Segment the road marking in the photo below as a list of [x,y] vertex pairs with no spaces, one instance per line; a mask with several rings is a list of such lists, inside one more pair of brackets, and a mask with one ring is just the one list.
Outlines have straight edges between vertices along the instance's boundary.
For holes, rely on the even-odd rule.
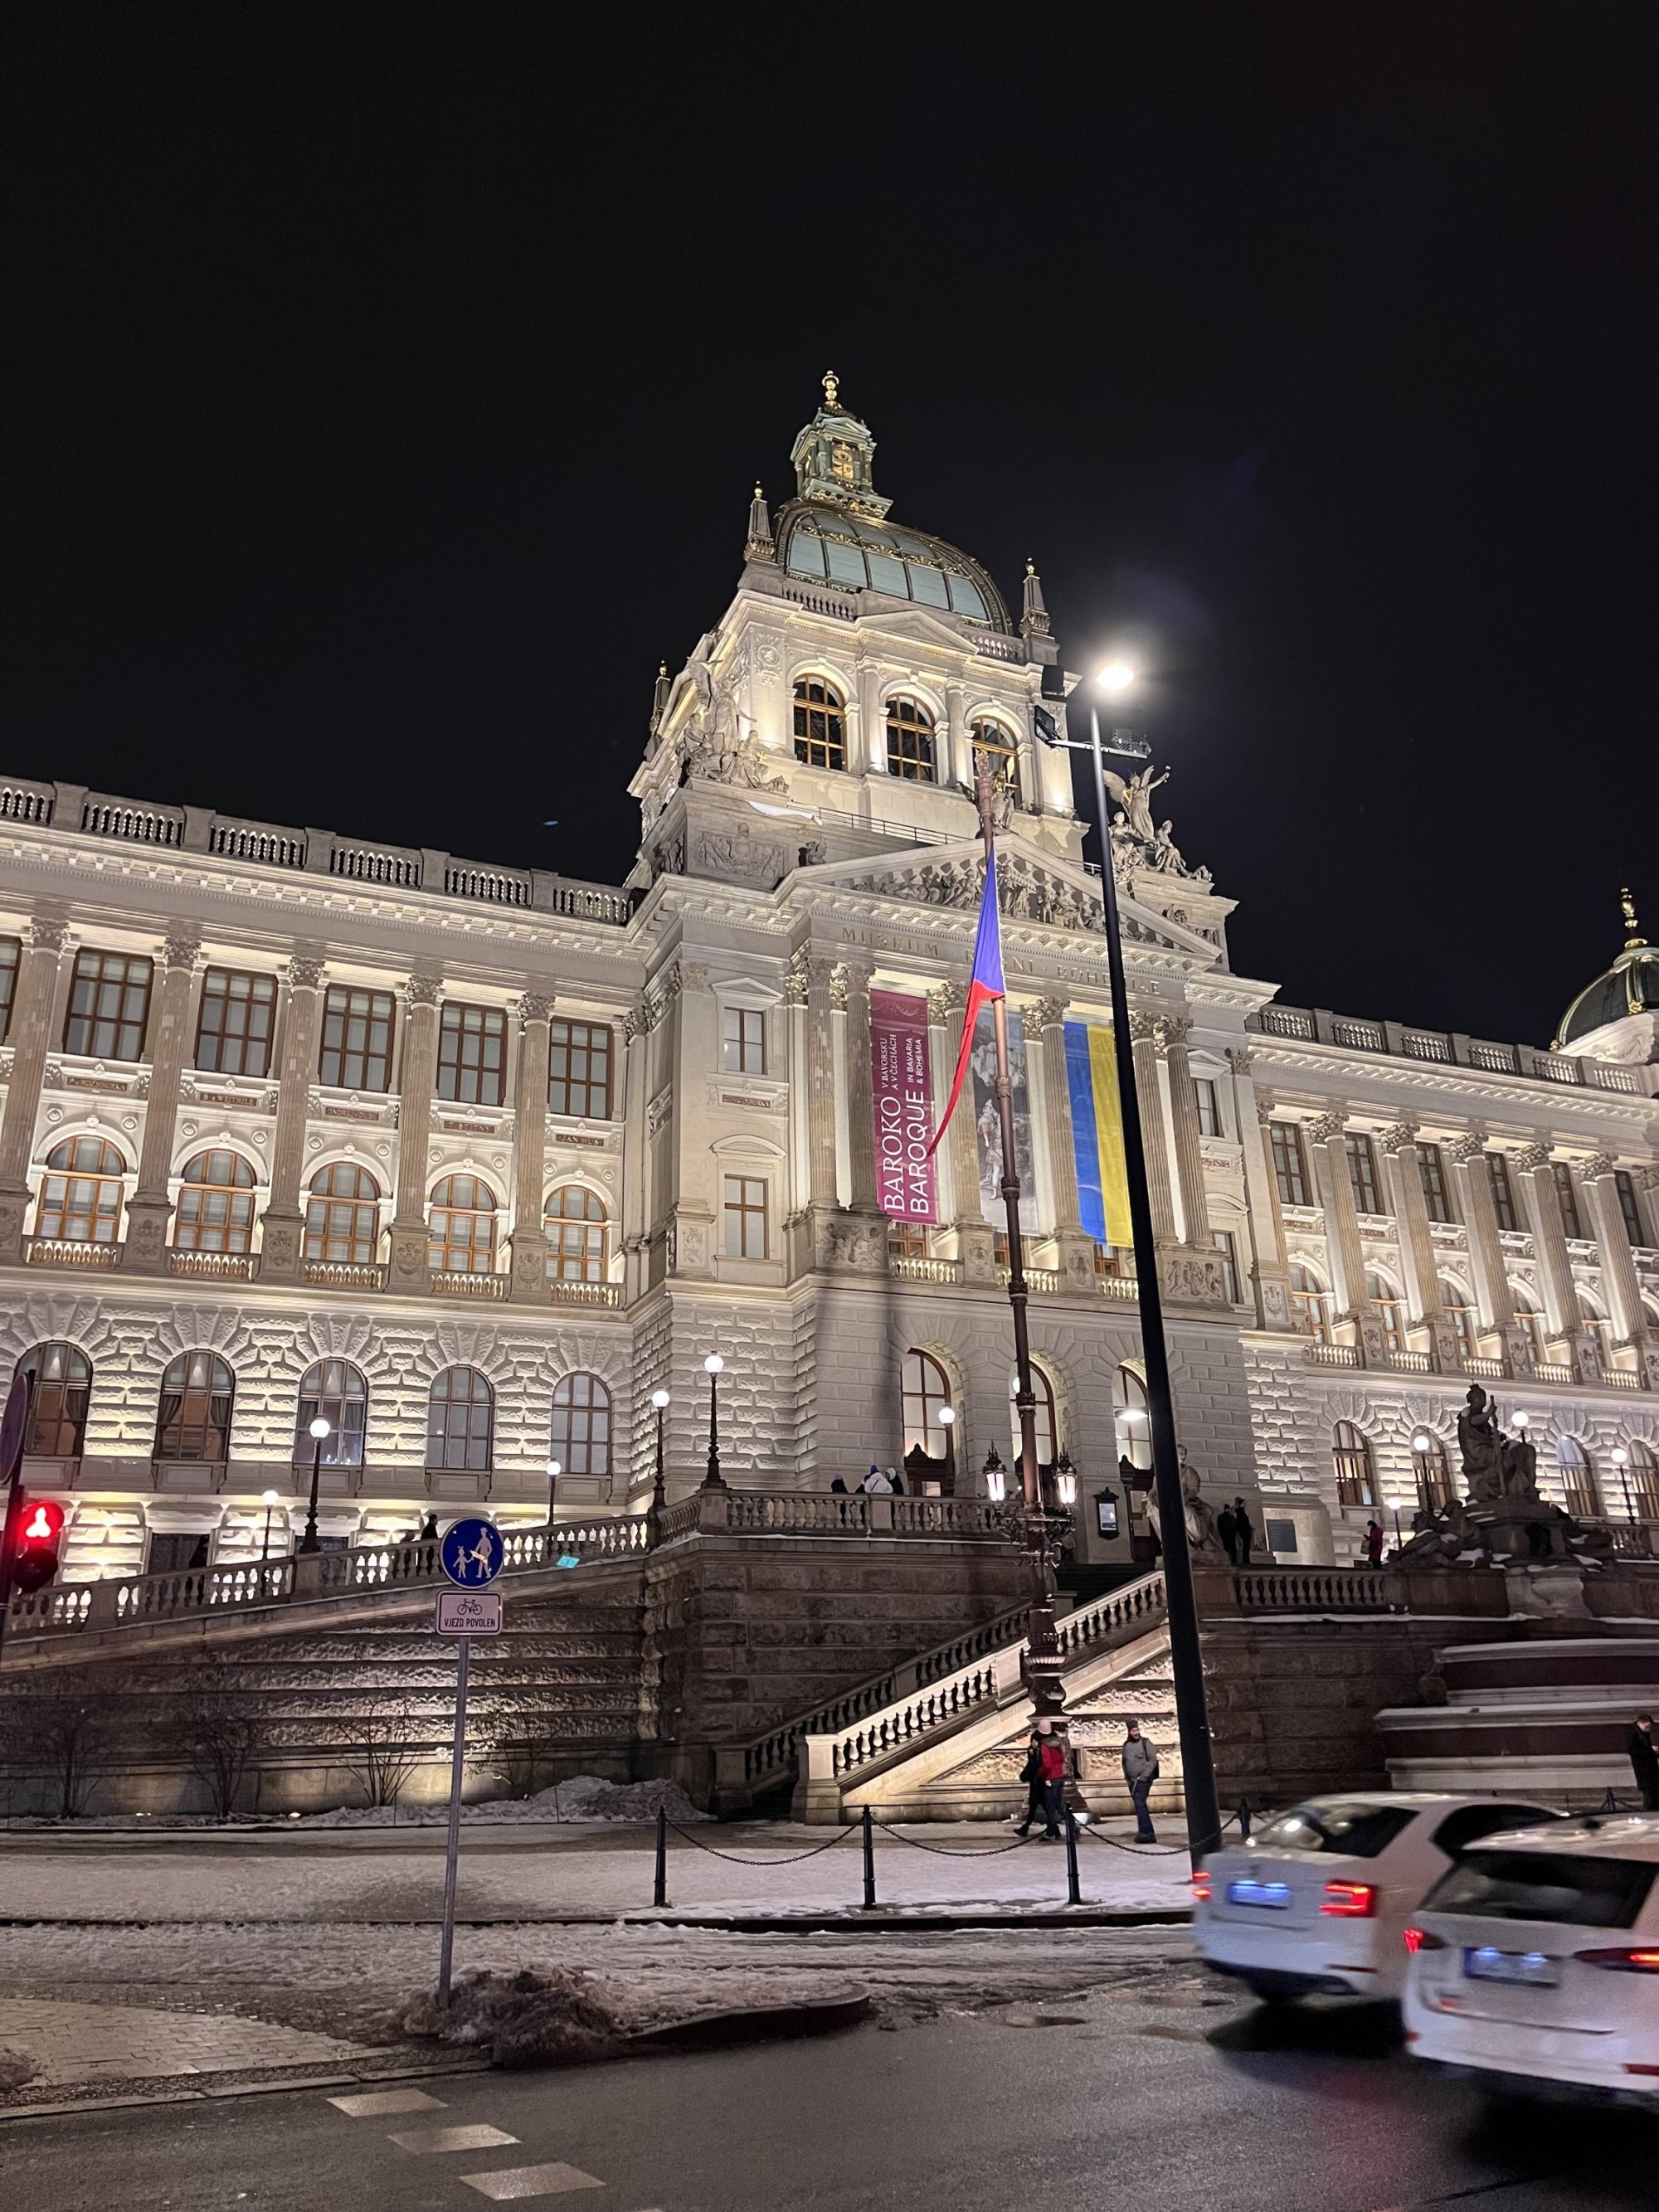
[[562,2161],[459,2177],[466,2185],[487,2197],[497,2201],[529,2198],[605,2185],[596,2178]]
[[388,2139],[399,2148],[418,2154],[476,2150],[518,2143],[520,2138],[486,2123],[391,2133]]
[[361,2118],[443,2108],[444,2102],[416,2089],[398,2089],[330,2097],[327,2101],[349,2118]]

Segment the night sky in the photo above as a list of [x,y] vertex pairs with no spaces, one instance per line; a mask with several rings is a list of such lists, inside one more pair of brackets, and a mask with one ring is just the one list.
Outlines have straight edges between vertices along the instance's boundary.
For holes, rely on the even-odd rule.
[[676,667],[730,596],[755,475],[776,502],[827,366],[879,441],[875,476],[895,514],[963,544],[1014,594],[1025,554],[1037,557],[1068,667],[1131,638],[1156,678],[1132,719],[1152,734],[1177,839],[1238,901],[1233,958],[1297,1002],[1536,1041],[1618,947],[1617,887],[1631,881],[1659,940],[1654,649],[1659,13],[1604,0],[979,10],[123,4],[9,10],[0,129],[3,191],[3,747],[5,770],[618,881],[638,835],[624,783],[640,753],[658,657]]

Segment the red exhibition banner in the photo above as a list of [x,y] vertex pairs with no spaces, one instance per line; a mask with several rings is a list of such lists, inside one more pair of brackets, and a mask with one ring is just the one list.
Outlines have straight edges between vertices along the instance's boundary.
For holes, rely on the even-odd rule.
[[935,1170],[927,1148],[933,1135],[933,1103],[927,1002],[923,997],[873,989],[870,994],[872,1073],[872,1109],[879,1208],[892,1219],[930,1224],[937,1221]]

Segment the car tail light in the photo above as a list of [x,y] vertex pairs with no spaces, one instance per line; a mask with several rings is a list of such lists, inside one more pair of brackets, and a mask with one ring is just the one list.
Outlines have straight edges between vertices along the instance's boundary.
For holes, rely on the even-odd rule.
[[1211,1901],[1212,1893],[1212,1878],[1208,1872],[1201,1869],[1194,1872],[1190,1878],[1193,1897],[1195,1904],[1206,1904]]
[[1577,1961],[1607,1970],[1641,1973],[1659,1973],[1659,1949],[1617,1948],[1583,1951],[1573,1954]]
[[1414,1926],[1408,1926],[1404,1931],[1403,1938],[1406,1949],[1410,1955],[1417,1955],[1419,1952],[1442,1950],[1447,1948],[1444,1940],[1431,1931]]
[[1376,1914],[1379,1893],[1376,1886],[1343,1881],[1329,1881],[1325,1885],[1323,1899],[1320,1909],[1322,1915],[1340,1917],[1373,1917]]

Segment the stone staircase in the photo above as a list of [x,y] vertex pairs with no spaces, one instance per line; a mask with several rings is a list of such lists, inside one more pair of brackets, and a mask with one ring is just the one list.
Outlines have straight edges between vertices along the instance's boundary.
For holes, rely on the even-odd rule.
[[[805,1762],[794,1794],[797,1816],[827,1824],[853,1820],[868,1806],[883,1818],[910,1820],[995,1818],[1023,1807],[1026,1793],[1018,1776],[1034,1708],[1022,1676],[1028,1642],[1015,1616],[1008,1616],[1009,1634],[991,1649],[975,1653],[958,1667],[906,1687],[881,1706],[802,1728],[798,1743]],[[1072,1741],[1079,1749],[1082,1802],[1097,1814],[1128,1809],[1117,1759],[1122,1719],[1139,1717],[1163,1755],[1162,1802],[1179,1802],[1179,1766],[1162,1573],[1155,1571],[1073,1610],[1057,1623]]]

